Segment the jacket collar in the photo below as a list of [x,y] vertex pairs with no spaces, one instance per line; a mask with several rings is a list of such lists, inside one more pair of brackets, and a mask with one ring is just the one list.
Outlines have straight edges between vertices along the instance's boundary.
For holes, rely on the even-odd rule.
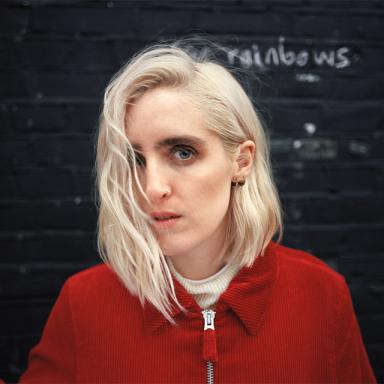
[[[215,310],[219,313],[231,309],[250,333],[255,335],[272,300],[272,293],[278,274],[278,265],[276,252],[277,244],[271,242],[267,247],[263,256],[259,255],[255,260],[251,267],[243,267],[232,280],[226,290],[220,297]],[[189,312],[183,313],[179,308],[173,308],[172,317],[177,321],[177,316],[186,316],[198,313],[202,310],[193,298],[175,278],[173,280],[177,297],[181,305]],[[146,302],[144,309],[144,327],[150,332],[154,332],[169,321],[152,305]]]

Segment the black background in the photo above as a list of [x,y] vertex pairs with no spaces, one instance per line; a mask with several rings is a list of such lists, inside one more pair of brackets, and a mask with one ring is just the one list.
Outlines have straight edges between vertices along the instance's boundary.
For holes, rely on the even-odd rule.
[[260,82],[250,81],[253,97],[260,106],[271,140],[273,168],[284,207],[285,234],[283,244],[311,251],[347,278],[369,356],[379,381],[384,380],[384,334],[383,329],[384,267],[384,206],[383,201],[384,171],[384,1],[306,1],[302,0],[204,1],[16,1],[3,0],[0,4],[0,271],[0,377],[15,382],[26,365],[28,351],[38,340],[50,309],[64,280],[73,273],[99,261],[95,244],[96,213],[94,198],[94,139],[103,91],[113,73],[137,50],[158,39],[179,37],[196,32],[207,33],[229,48],[223,62],[258,75]]

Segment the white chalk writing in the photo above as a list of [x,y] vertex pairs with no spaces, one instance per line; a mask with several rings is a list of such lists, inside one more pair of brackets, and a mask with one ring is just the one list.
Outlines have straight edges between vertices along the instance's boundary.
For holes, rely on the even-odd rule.
[[313,83],[311,82],[316,82],[320,81],[320,76],[316,74],[308,73],[297,73],[295,76],[296,80],[299,81],[304,82],[308,82]]
[[338,69],[345,68],[351,65],[351,61],[348,57],[348,53],[350,52],[350,48],[342,46],[336,49],[323,50],[309,49],[294,50],[285,48],[285,37],[279,37],[277,46],[271,46],[263,48],[256,44],[252,44],[250,48],[230,48],[227,52],[227,60],[230,65],[236,65],[240,64],[242,67],[249,68],[253,66],[263,69],[270,67],[285,66],[287,67],[294,66],[302,68],[308,65],[314,65],[320,67],[328,66]]
[[[282,36],[278,38],[277,44],[266,46],[261,46],[255,42],[248,47],[231,47],[225,48],[226,59],[229,65],[234,66],[240,66],[244,68],[250,68],[254,67],[265,71],[272,68],[281,67],[290,67],[303,68],[307,67],[316,68],[316,67],[341,69],[349,67],[352,63],[350,58],[351,48],[344,46],[326,49],[306,48],[301,48],[295,49],[286,47],[285,37]],[[210,51],[207,47],[203,47],[197,55],[201,58],[208,56]],[[318,79],[309,77],[298,79],[300,81],[318,81]]]

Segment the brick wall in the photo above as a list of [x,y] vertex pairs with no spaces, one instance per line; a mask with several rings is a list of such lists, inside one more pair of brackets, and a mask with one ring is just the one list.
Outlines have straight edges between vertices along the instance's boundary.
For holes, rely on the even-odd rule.
[[[0,172],[2,181],[0,191],[0,377],[14,382],[25,367],[28,351],[36,343],[60,287],[69,275],[98,261],[95,242],[96,217],[93,182],[94,138],[103,90],[111,76],[134,52],[150,42],[194,32],[206,32],[217,38],[229,49],[221,58],[226,63],[259,75],[260,81],[250,81],[253,97],[261,107],[271,140],[273,166],[284,206],[286,226],[284,244],[313,252],[345,276],[349,284],[369,355],[379,380],[384,380],[383,280],[384,178],[384,3],[380,1],[325,0],[157,1],[3,0],[0,5]],[[207,54],[207,47],[201,47],[199,54]]]

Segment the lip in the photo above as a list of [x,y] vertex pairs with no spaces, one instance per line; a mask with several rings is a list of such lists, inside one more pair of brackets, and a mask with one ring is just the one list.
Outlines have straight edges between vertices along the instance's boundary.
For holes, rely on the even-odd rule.
[[174,212],[166,211],[155,211],[150,213],[150,215],[152,218],[151,224],[157,229],[169,229],[176,225],[182,216]]

